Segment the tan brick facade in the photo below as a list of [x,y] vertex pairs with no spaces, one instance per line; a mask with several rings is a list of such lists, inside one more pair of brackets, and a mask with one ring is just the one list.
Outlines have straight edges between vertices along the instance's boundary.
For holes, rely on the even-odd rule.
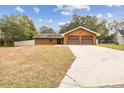
[[38,45],[52,45],[57,44],[57,39],[53,39],[45,38],[36,38],[35,40],[35,44]]

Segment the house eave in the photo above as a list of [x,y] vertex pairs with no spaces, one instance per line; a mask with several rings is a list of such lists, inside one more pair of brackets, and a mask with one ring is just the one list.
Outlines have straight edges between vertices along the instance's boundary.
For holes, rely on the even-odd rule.
[[96,34],[97,36],[101,35],[97,33],[84,27],[80,26],[78,27],[73,29],[69,31],[62,34],[63,37],[64,35],[74,31],[78,29],[80,29],[80,28],[92,33]]
[[63,36],[61,37],[33,37],[33,39],[46,39],[49,38],[47,39],[52,38],[58,39],[56,38],[60,39],[58,38],[65,38]]

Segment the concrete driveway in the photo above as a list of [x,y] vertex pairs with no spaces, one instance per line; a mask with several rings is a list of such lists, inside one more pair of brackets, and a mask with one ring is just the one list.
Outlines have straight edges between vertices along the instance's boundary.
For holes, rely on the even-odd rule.
[[124,84],[124,51],[114,50],[116,49],[105,48],[97,46],[93,46],[87,45],[84,46],[80,45],[69,45],[69,47],[77,58],[75,60],[69,70],[66,74],[59,87],[62,88],[66,87],[70,88],[75,87],[102,87],[106,86],[107,87],[111,87],[111,85],[122,84]]

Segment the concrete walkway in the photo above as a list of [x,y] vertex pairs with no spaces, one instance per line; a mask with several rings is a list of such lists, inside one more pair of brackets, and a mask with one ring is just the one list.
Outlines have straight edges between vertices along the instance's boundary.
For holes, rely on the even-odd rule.
[[69,47],[75,55],[77,57],[73,63],[69,70],[66,74],[59,87],[62,88],[69,88],[76,87],[74,88],[83,87],[99,87],[113,85],[120,84],[124,84],[124,51],[114,50],[115,49],[106,48],[95,46],[91,46],[73,45],[69,45]]

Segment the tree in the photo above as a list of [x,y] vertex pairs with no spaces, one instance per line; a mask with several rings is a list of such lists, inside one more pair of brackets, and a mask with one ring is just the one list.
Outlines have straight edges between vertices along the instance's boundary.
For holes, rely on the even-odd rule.
[[114,34],[109,35],[101,34],[99,38],[99,43],[114,43]]
[[124,21],[118,21],[114,20],[114,21],[108,24],[109,31],[110,30],[114,31],[113,32],[115,43],[117,43],[117,35],[119,31],[119,30],[123,30],[124,32]]
[[39,32],[42,33],[55,33],[55,31],[51,28],[44,26],[41,27]]
[[36,32],[35,26],[33,24],[32,20],[27,17],[29,16],[23,15],[17,15],[19,16],[15,15],[12,15],[8,16],[7,15],[3,16],[0,20],[0,28],[4,36],[4,42],[7,44],[11,44],[15,41],[27,40],[32,39],[32,38]]
[[3,46],[3,34],[1,30],[0,31],[0,46]]
[[82,26],[89,29],[99,33],[101,34],[102,33],[107,33],[108,31],[108,29],[106,27],[106,23],[107,21],[103,19],[104,20],[99,20],[97,17],[93,16],[80,16],[76,14],[74,14],[70,23],[66,23],[66,24],[60,26],[60,33],[63,33],[75,28],[79,26]]

